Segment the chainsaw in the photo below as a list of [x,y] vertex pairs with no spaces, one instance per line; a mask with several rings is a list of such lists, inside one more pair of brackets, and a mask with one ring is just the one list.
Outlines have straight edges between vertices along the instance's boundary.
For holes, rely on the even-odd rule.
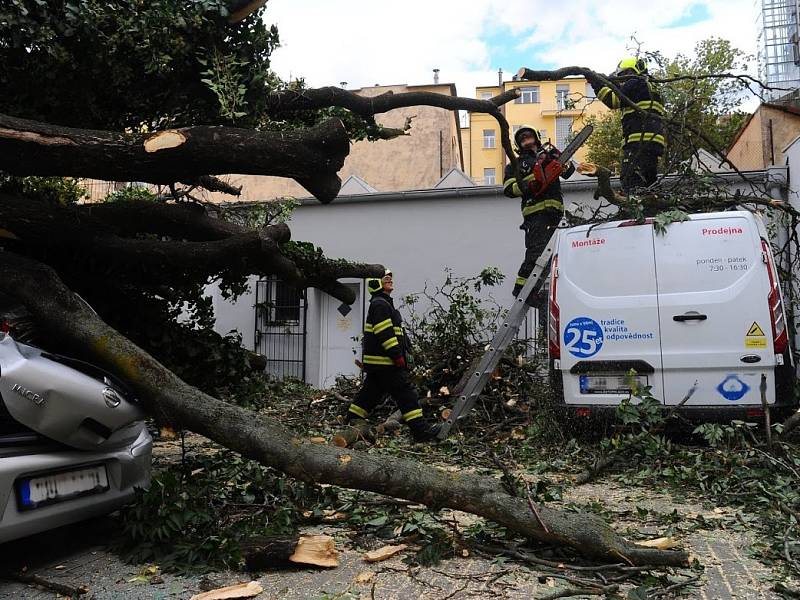
[[593,125],[586,125],[560,153],[555,147],[541,150],[532,171],[534,179],[529,182],[529,188],[534,197],[538,196],[545,190],[561,175],[572,156],[586,141],[593,131]]

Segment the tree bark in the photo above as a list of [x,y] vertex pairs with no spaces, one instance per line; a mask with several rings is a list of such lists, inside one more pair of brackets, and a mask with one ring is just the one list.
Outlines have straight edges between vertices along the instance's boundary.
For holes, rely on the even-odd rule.
[[[349,262],[321,257],[292,259],[282,253],[281,244],[290,240],[291,232],[285,223],[254,230],[208,217],[203,209],[191,204],[173,205],[150,202],[114,203],[89,207],[83,210],[57,206],[27,198],[0,193],[0,226],[9,246],[32,249],[79,250],[109,265],[109,270],[124,269],[128,281],[143,281],[151,285],[185,279],[187,270],[191,269],[204,279],[238,265],[251,273],[274,274],[299,288],[317,287],[349,305],[356,299],[353,290],[338,282],[338,278],[361,278],[380,275],[385,271],[382,265]],[[146,233],[175,237],[179,240],[137,239],[119,236]]]
[[47,266],[9,252],[0,254],[4,290],[24,304],[55,338],[90,354],[93,361],[115,372],[130,383],[152,413],[166,422],[181,426],[205,436],[241,454],[304,481],[330,484],[402,498],[437,509],[447,507],[476,514],[495,521],[522,535],[549,543],[570,546],[587,556],[633,564],[685,565],[689,557],[686,552],[644,548],[626,541],[594,516],[571,513],[543,507],[539,509],[541,521],[531,511],[526,500],[508,495],[498,480],[464,472],[448,472],[405,460],[315,444],[296,438],[277,424],[257,419],[251,411],[222,402],[188,385],[146,353],[106,324],[60,281],[54,271]]
[[349,138],[342,122],[337,119],[331,119],[311,129],[285,132],[257,131],[225,127],[198,126],[147,134],[126,134],[104,131],[69,128],[0,114],[0,170],[17,175],[67,176],[120,181],[141,181],[156,184],[166,184],[187,180],[192,181],[206,175],[238,173],[293,178],[324,204],[332,201],[339,192],[341,182],[337,174],[349,152]]

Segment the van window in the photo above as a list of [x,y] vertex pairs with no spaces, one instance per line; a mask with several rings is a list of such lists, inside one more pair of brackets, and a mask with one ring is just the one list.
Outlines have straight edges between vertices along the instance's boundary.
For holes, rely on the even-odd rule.
[[748,275],[761,261],[758,231],[749,220],[741,217],[698,219],[669,225],[665,234],[655,235],[655,246],[659,294],[715,291],[730,287]]

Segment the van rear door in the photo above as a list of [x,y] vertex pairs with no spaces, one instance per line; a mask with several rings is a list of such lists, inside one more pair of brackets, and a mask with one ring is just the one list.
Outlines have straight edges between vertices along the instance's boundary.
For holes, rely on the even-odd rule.
[[774,355],[768,298],[769,282],[766,265],[763,260],[760,235],[755,217],[744,210],[723,213],[691,215],[691,220],[669,224],[665,234],[656,234],[654,240],[657,276],[665,402],[669,405],[679,404],[696,382],[697,387],[687,406],[761,404],[759,386],[762,372],[767,378],[767,400],[774,403]]
[[610,223],[594,227],[584,226],[563,231],[559,238],[557,277],[555,283],[559,314],[560,356],[565,403],[576,405],[613,405],[630,396],[626,388],[626,374],[632,367],[639,375],[639,383],[650,386],[654,397],[662,398],[661,361],[658,328],[658,311],[652,224]]

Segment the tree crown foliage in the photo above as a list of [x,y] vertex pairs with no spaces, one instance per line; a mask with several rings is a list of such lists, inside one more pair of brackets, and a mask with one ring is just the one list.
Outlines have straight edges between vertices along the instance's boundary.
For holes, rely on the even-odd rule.
[[69,0],[65,2],[44,2],[40,0],[11,0],[0,7],[0,85],[8,92],[0,95],[0,112],[62,125],[97,129],[157,128],[203,124],[235,123],[247,127],[262,124],[264,95],[280,84],[269,68],[269,58],[279,41],[276,27],[265,25],[262,8],[238,23],[228,23],[230,3],[223,0]]

